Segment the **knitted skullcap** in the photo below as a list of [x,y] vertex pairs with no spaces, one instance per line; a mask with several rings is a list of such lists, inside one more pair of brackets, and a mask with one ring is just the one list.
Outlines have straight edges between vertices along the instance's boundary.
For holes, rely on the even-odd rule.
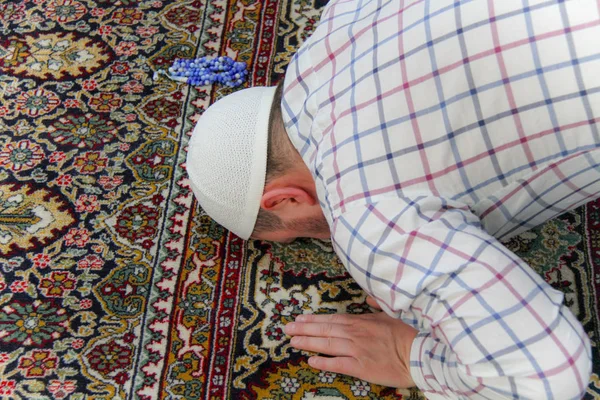
[[270,112],[276,87],[255,87],[238,91],[219,100],[212,105],[203,113],[194,129],[189,145],[186,165],[192,189],[201,206],[207,214],[217,222],[243,239],[249,239],[255,225],[265,184],[269,122]]

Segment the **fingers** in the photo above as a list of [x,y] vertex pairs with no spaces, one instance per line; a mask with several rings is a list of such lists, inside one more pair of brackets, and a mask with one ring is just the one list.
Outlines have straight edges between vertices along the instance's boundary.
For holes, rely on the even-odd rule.
[[336,324],[349,325],[355,323],[358,315],[339,314],[303,314],[296,317],[295,321],[305,323],[329,323]]
[[362,368],[360,364],[355,358],[349,357],[338,357],[330,358],[314,356],[308,360],[310,366],[317,369],[347,375],[361,379],[365,371],[361,371]]
[[348,356],[352,355],[353,347],[351,340],[331,337],[318,337],[296,336],[291,339],[292,346],[298,349],[334,356]]
[[286,334],[292,336],[297,336],[330,337],[347,338],[349,337],[348,330],[351,326],[331,323],[299,323],[291,322],[286,325],[284,329]]
[[[330,321],[330,322],[292,322],[287,324],[284,329],[287,335],[294,336],[291,340],[292,346],[298,349],[337,356],[346,356],[351,355],[354,347],[351,338],[352,325],[343,323],[350,320],[341,315],[323,315],[311,316],[305,315],[309,318],[303,318],[297,317],[295,321],[302,320]],[[337,321],[342,323],[335,323],[331,321]]]

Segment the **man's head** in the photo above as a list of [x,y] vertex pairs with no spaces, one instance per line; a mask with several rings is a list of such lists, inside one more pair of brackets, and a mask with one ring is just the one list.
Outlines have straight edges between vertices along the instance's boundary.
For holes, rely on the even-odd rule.
[[313,178],[297,151],[292,144],[285,129],[281,112],[282,81],[276,88],[270,114],[267,157],[266,180],[256,223],[252,234],[253,238],[285,242],[301,237],[329,238],[329,227],[323,215],[319,205]]
[[251,88],[236,92],[218,101],[206,110],[194,130],[188,149],[187,167],[192,189],[204,210],[215,220],[244,239],[253,238],[285,242],[301,237],[329,238],[329,228],[318,202],[314,181],[308,169],[290,141],[285,129],[281,113],[281,97],[282,89],[281,84],[274,88]]

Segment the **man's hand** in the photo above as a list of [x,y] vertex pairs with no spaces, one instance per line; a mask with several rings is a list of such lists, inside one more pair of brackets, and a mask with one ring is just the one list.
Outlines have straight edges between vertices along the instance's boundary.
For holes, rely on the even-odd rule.
[[[390,317],[382,312],[359,315],[340,314],[328,315],[299,315],[294,322],[286,325],[285,332],[292,337],[291,343],[294,348],[325,354],[333,358],[314,356],[309,359],[309,364],[314,368],[355,377],[368,382],[391,387],[406,388],[415,386],[410,374],[410,352],[412,343],[418,331],[398,320]],[[372,299],[368,299],[368,304],[376,308],[376,304]]]

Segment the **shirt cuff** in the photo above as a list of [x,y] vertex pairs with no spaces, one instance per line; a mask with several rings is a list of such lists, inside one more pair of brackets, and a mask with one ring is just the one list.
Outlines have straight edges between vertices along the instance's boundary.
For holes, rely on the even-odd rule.
[[418,388],[425,392],[429,387],[426,382],[425,376],[427,373],[428,363],[422,361],[422,355],[426,352],[427,340],[431,333],[423,332],[419,332],[413,341],[410,354],[410,372],[412,379]]
[[440,400],[455,399],[458,398],[442,388],[442,385],[437,381],[436,374],[433,369],[434,365],[431,357],[436,341],[431,338],[431,333],[427,332],[420,332],[415,338],[411,346],[410,363],[410,373],[413,380],[417,387],[424,393],[429,400]]

